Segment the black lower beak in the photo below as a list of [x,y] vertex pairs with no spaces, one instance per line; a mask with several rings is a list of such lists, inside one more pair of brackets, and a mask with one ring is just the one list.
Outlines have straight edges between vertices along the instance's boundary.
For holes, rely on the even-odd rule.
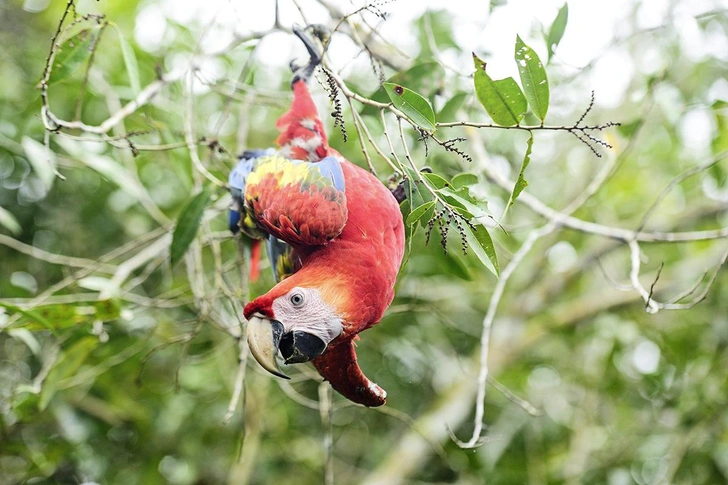
[[321,354],[326,349],[326,343],[316,336],[311,334],[300,331],[294,331],[283,335],[280,340],[279,349],[287,364],[308,362]]

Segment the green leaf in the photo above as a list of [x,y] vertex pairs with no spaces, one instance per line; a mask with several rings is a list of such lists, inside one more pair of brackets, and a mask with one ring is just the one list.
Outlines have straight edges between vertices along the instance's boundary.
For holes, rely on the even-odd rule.
[[125,38],[117,25],[112,23],[118,37],[124,62],[132,90],[136,95],[141,89],[138,61],[135,54],[133,48]]
[[91,55],[94,46],[101,31],[101,25],[95,25],[87,29],[82,30],[65,41],[54,57],[52,69],[49,80],[49,84],[59,83],[70,77]]
[[466,239],[469,247],[479,259],[494,275],[499,276],[499,267],[497,258],[492,240],[485,226],[478,224],[473,228],[466,224],[462,226],[466,235]]
[[518,178],[515,184],[512,192],[501,216],[501,219],[503,219],[507,211],[528,184],[524,177],[524,173],[530,162],[530,156],[531,156],[534,138],[532,133],[531,133],[527,143],[527,149],[524,156]]
[[476,94],[479,100],[495,123],[502,126],[510,126],[517,125],[521,120],[526,112],[528,107],[526,99],[521,90],[513,78],[509,78],[493,81],[485,71],[486,63],[479,58],[473,53],[474,64],[476,69],[474,80]]
[[447,121],[451,121],[455,119],[458,112],[464,103],[464,102],[469,95],[469,93],[465,92],[459,92],[449,99],[442,108],[437,115],[437,119]]
[[564,34],[568,19],[568,2],[563,4],[549,30],[547,38],[548,60],[550,61],[556,48],[561,40]]
[[51,331],[54,335],[58,336],[55,327],[51,322],[41,315],[36,312],[35,310],[31,309],[26,310],[14,305],[0,301],[0,307],[4,308],[7,310],[17,313],[19,313],[30,320],[36,322],[40,324],[45,328]]
[[424,215],[427,211],[435,206],[435,201],[429,201],[419,206],[413,210],[407,217],[406,221],[406,225],[412,225],[417,223]]
[[0,207],[0,226],[3,226],[16,236],[22,232],[22,228],[17,220],[14,215],[2,207]]
[[60,388],[60,381],[75,374],[98,343],[98,338],[89,336],[81,339],[68,349],[60,354],[52,369],[50,371],[44,382],[40,397],[39,408],[41,411],[45,409]]
[[458,189],[470,186],[478,183],[478,179],[477,175],[470,173],[460,173],[455,176],[452,180],[452,184],[453,188]]
[[434,133],[436,129],[435,122],[435,117],[433,109],[429,102],[419,94],[399,84],[389,83],[384,83],[383,86],[394,106],[406,115],[417,125],[421,128],[430,133]]
[[437,189],[439,189],[450,186],[449,182],[445,179],[439,175],[433,173],[423,172],[423,177],[430,182],[431,185]]
[[[407,70],[396,74],[389,78],[386,82],[407,86],[418,91],[429,99],[436,92],[442,89],[442,85],[444,81],[445,74],[441,66],[435,61],[428,61],[414,66]],[[384,87],[382,86],[369,96],[371,100],[384,103],[389,102],[389,97]],[[375,116],[379,119],[379,109],[369,105],[365,105],[359,113],[363,116]]]
[[192,198],[182,211],[178,219],[174,232],[170,250],[171,264],[173,266],[181,259],[196,236],[204,211],[210,201],[212,190],[212,186],[207,186],[202,191]]
[[535,115],[543,122],[546,116],[549,105],[549,87],[545,69],[538,56],[535,51],[525,44],[517,34],[515,49],[515,58],[518,68],[522,85],[527,101]]
[[[405,167],[406,179],[405,177],[404,185],[405,193],[410,204],[410,207],[414,207],[416,208],[428,202],[433,200],[434,196],[424,185],[415,171],[409,168]],[[420,223],[424,228],[424,224],[420,218]],[[424,220],[429,220],[429,216]]]

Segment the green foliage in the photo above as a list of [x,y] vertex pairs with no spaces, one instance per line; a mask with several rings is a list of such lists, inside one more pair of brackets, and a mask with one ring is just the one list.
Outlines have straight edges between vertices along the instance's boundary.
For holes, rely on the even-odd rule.
[[566,1],[560,9],[549,30],[547,37],[548,61],[550,62],[556,49],[564,34],[568,20],[568,4]]
[[521,193],[528,185],[528,183],[525,179],[524,173],[530,162],[534,139],[533,133],[531,133],[528,140],[525,154],[521,166],[518,177],[515,184],[502,215],[501,218],[505,217],[506,212],[513,204]]
[[199,228],[205,209],[209,205],[212,192],[212,187],[208,185],[195,195],[183,209],[178,218],[173,235],[170,251],[171,266],[175,266],[184,255],[195,238]]
[[383,86],[394,106],[410,118],[418,126],[429,133],[433,133],[436,129],[435,122],[435,116],[432,107],[427,100],[417,93],[407,88],[397,84],[391,83],[384,83]]
[[[605,50],[625,61],[625,91],[606,98],[589,74],[604,71],[601,53],[580,71],[566,58],[567,44],[591,41],[564,35],[568,22],[607,22],[563,6],[553,22],[517,11],[531,48],[548,56],[547,98],[537,81],[538,65],[515,80],[487,80],[479,64],[474,85],[462,49],[476,44],[491,67],[499,47],[468,36],[467,18],[430,11],[409,24],[417,46],[385,33],[366,35],[361,15],[350,19],[372,52],[385,54],[392,64],[371,62],[363,46],[355,59],[342,59],[332,47],[328,61],[353,91],[381,103],[393,103],[379,79],[408,88],[425,102],[405,113],[433,135],[425,136],[405,123],[403,140],[391,111],[382,126],[379,109],[339,95],[350,136],[346,143],[322,112],[333,146],[359,166],[367,167],[350,108],[363,115],[365,146],[380,180],[403,186],[407,260],[397,280],[395,299],[380,323],[363,333],[357,348],[360,366],[389,393],[385,410],[363,409],[334,394],[330,417],[333,483],[724,483],[728,478],[726,387],[728,383],[728,282],[724,265],[725,239],[640,244],[640,283],[663,303],[697,288],[677,303],[705,296],[693,309],[646,314],[644,301],[631,290],[631,253],[620,240],[573,229],[563,221],[522,255],[523,243],[550,220],[527,203],[535,200],[554,212],[567,209],[606,168],[606,182],[568,220],[606,227],[660,233],[724,229],[728,134],[723,61],[710,47],[725,41],[726,16],[714,11],[640,31],[635,15],[650,6],[629,3],[620,16],[620,33]],[[310,366],[287,366],[290,384],[264,376],[246,355],[242,303],[269,290],[274,281],[265,262],[258,282],[246,280],[248,246],[229,235],[226,225],[227,195],[216,201],[212,187],[193,193],[203,175],[191,161],[193,151],[212,177],[224,181],[240,150],[271,146],[277,135],[275,121],[290,105],[288,60],[264,58],[258,38],[220,50],[216,41],[248,31],[218,32],[219,25],[173,16],[157,2],[86,2],[68,14],[50,77],[49,104],[54,115],[94,127],[103,122],[152,84],[161,88],[142,106],[129,111],[103,136],[76,128],[45,131],[38,84],[65,2],[50,2],[44,12],[29,11],[41,3],[13,0],[0,10],[1,53],[0,116],[0,485],[27,483],[78,483],[123,484],[322,483],[327,437],[318,406],[321,386]],[[472,431],[482,328],[496,289],[500,291],[490,335],[489,373],[495,379],[484,400],[485,444],[474,450],[460,449],[447,432],[466,440]],[[550,125],[596,126],[613,119],[623,125],[603,131],[598,159],[573,134],[541,123],[548,113]],[[149,46],[135,26],[143,16],[164,18],[157,44]],[[485,29],[516,3],[492,1]],[[170,73],[193,58],[197,69],[177,79]],[[229,417],[227,411],[243,370],[242,396]],[[697,6],[678,0],[671,8],[684,13]],[[512,39],[503,38],[505,57],[511,67]],[[348,43],[346,23],[331,41]],[[518,399],[525,399],[542,414],[529,415]],[[662,199],[645,222],[645,213],[660,195]],[[585,114],[593,88],[597,97]],[[489,210],[503,215],[496,225]],[[373,147],[377,144],[394,168]]]
[[520,88],[512,77],[499,80],[492,80],[486,72],[486,63],[473,53],[473,59],[476,71],[474,76],[475,90],[478,99],[495,123],[502,126],[513,126],[519,124],[527,110],[527,101]]
[[534,113],[542,122],[545,120],[549,105],[549,87],[545,69],[538,56],[531,48],[522,42],[520,36],[517,36],[515,51],[515,59],[517,64],[524,93],[529,105]]
[[100,23],[83,29],[63,42],[60,49],[57,52],[53,60],[53,68],[49,80],[49,84],[57,84],[66,80],[78,70],[82,65],[88,61],[103,30],[103,26]]

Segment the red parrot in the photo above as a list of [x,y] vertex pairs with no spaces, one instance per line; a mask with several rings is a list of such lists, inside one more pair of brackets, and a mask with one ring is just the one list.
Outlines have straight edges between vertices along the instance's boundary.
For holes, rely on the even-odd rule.
[[268,239],[268,250],[279,282],[269,291],[245,305],[244,314],[248,322],[248,344],[255,359],[269,372],[284,378],[275,360],[279,350],[287,364],[310,361],[335,390],[352,401],[367,406],[380,406],[386,402],[386,392],[363,374],[357,362],[354,343],[360,332],[379,322],[394,296],[394,286],[404,252],[404,227],[399,205],[390,191],[372,174],[350,162],[329,146],[323,125],[306,84],[320,60],[319,52],[303,31],[293,28],[312,58],[307,66],[294,70],[292,107],[277,122],[279,151],[247,152],[231,176],[231,191],[235,191],[233,209],[241,213],[233,223]]

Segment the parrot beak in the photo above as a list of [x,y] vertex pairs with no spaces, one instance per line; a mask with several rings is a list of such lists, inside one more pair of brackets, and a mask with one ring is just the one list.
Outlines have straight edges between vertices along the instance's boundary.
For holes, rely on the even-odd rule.
[[266,370],[272,374],[282,378],[289,379],[289,377],[282,373],[276,361],[276,357],[284,330],[283,324],[276,320],[270,320],[254,315],[249,318],[247,329],[247,341],[252,354],[256,361]]
[[286,364],[290,364],[307,362],[322,354],[327,345],[323,340],[312,334],[296,330],[284,334],[284,327],[281,322],[253,315],[249,318],[247,333],[248,344],[253,356],[262,367],[272,374],[282,378],[289,379],[280,369],[276,361],[276,356],[279,350],[284,358]]
[[310,57],[308,64],[302,67],[300,67],[292,63],[291,68],[294,74],[292,85],[300,79],[307,83],[311,77],[316,67],[321,63],[323,54],[320,49],[309,35],[309,32],[323,44],[323,49],[326,49],[329,37],[328,31],[325,26],[319,25],[313,25],[309,26],[305,29],[301,29],[298,25],[293,25],[293,32],[303,43]]

